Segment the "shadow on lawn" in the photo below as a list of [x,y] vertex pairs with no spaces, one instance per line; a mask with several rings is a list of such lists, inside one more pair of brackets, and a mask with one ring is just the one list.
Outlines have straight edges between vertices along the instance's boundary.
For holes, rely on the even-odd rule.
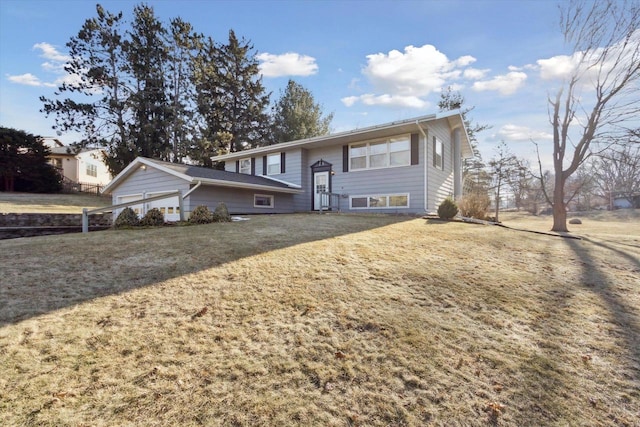
[[[640,278],[640,259],[632,254],[595,240],[584,238],[583,242],[567,239],[567,243],[583,263],[583,272],[581,284],[602,300],[606,305],[610,314],[618,327],[617,334],[623,341],[634,366],[632,375],[640,382],[640,370],[636,367],[640,365],[640,322],[627,302],[613,287],[610,279],[606,277],[599,269],[588,245],[594,245],[610,252],[611,259],[625,258],[633,267],[632,273],[639,273],[634,275]],[[633,291],[640,292],[640,288]]]
[[85,302],[100,297],[119,294],[256,255],[297,245],[370,230],[413,219],[408,216],[375,216],[340,214],[298,214],[253,216],[250,220],[224,224],[109,231],[98,233],[47,236],[0,241],[0,327],[53,311]]

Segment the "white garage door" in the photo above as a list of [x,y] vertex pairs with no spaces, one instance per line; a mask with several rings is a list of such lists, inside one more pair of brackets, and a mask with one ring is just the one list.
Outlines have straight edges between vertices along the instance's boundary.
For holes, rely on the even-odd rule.
[[[143,194],[132,195],[122,196],[118,197],[117,204],[125,203],[133,201],[143,199]],[[144,215],[142,203],[137,205],[129,206],[138,216],[140,218]],[[121,213],[124,208],[115,210],[115,219]]]
[[[163,214],[165,218],[165,221],[180,221],[180,210],[179,205],[178,196],[153,201],[147,204],[148,210],[154,208],[159,209]],[[155,193],[153,194],[149,193],[146,197],[153,197],[161,195],[163,193]]]

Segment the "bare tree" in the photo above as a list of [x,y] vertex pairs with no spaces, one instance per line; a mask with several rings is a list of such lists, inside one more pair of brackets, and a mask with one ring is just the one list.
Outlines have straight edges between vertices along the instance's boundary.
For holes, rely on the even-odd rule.
[[549,115],[553,130],[554,189],[552,198],[548,198],[553,207],[553,231],[568,232],[566,207],[565,186],[570,176],[586,161],[596,148],[603,152],[624,133],[630,132],[625,127],[637,123],[637,116],[640,112],[639,88],[640,72],[640,3],[636,0],[606,0],[590,2],[570,0],[561,12],[561,27],[566,43],[575,51],[570,59],[572,71],[554,97],[549,97]]
[[612,149],[596,158],[593,162],[592,175],[594,178],[596,189],[596,194],[609,202],[609,208],[613,210],[613,197],[621,197],[627,199],[632,206],[634,206],[634,199],[640,192],[640,145],[632,146],[628,145],[617,149]]
[[520,166],[517,157],[511,153],[507,145],[503,140],[496,149],[497,156],[491,159],[488,164],[493,181],[493,187],[495,199],[495,221],[499,222],[499,211],[501,200],[501,191],[503,190],[504,186],[514,179],[514,175],[518,175],[520,172]]

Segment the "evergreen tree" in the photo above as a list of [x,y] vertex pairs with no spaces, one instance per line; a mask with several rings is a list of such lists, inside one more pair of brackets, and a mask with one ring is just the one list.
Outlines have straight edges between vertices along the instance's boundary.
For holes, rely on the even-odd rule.
[[268,132],[268,117],[265,110],[269,102],[269,96],[262,85],[258,65],[251,43],[243,39],[238,40],[233,30],[230,30],[228,44],[217,45],[210,38],[203,46],[195,63],[194,82],[196,87],[198,111],[203,118],[204,125],[203,138],[210,147],[211,152],[216,153],[235,152],[260,145],[265,139]]
[[323,117],[321,106],[315,102],[312,93],[301,85],[289,79],[286,89],[276,103],[273,109],[273,128],[272,141],[276,143],[308,138],[328,134],[330,131],[330,124],[333,118],[333,113]]
[[62,189],[62,178],[48,162],[47,158],[50,153],[48,147],[44,145],[42,138],[23,131],[4,127],[0,127],[0,191],[15,191],[44,193],[57,192]]
[[137,154],[146,157],[168,160],[170,156],[169,132],[167,126],[171,113],[168,104],[167,89],[165,83],[165,70],[169,57],[167,42],[167,31],[156,17],[152,8],[146,5],[139,5],[134,8],[134,20],[129,34],[130,39],[126,44],[127,57],[136,86],[135,93],[131,96],[132,107],[135,112],[130,128],[137,150]]
[[132,89],[127,75],[128,63],[123,50],[122,13],[110,14],[99,3],[96,7],[97,17],[86,20],[78,34],[67,43],[70,59],[65,68],[68,78],[58,89],[54,96],[60,97],[64,94],[68,94],[64,100],[40,98],[44,105],[42,111],[48,116],[55,115],[55,124],[53,128],[62,132],[73,131],[83,134],[83,140],[76,145],[82,146],[97,144],[105,146],[108,153],[106,161],[110,171],[114,175],[120,172],[136,155],[129,133],[128,124],[131,118],[129,99]]
[[169,43],[169,59],[166,74],[168,89],[168,107],[171,112],[167,122],[169,144],[171,149],[170,161],[181,163],[189,154],[190,143],[194,140],[196,129],[194,125],[194,109],[193,105],[194,91],[191,81],[193,72],[193,61],[195,53],[202,43],[202,35],[194,33],[192,25],[179,18],[171,20]]

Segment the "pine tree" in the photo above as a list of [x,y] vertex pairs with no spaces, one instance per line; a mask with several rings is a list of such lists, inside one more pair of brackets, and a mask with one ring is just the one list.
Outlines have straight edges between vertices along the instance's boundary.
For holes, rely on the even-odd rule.
[[167,123],[171,113],[168,107],[167,87],[165,83],[165,68],[169,58],[167,42],[167,31],[156,17],[152,8],[146,5],[139,5],[134,8],[134,19],[130,33],[130,39],[126,44],[127,57],[136,86],[136,90],[132,97],[132,107],[135,112],[134,119],[131,125],[131,132],[139,155],[146,157],[168,160],[170,156],[169,132],[167,128]]
[[114,175],[120,172],[136,155],[129,133],[128,125],[131,117],[129,98],[132,88],[127,72],[128,64],[123,50],[122,13],[113,14],[96,5],[97,17],[86,20],[78,34],[67,43],[70,59],[65,68],[69,78],[56,90],[55,97],[69,95],[63,100],[40,97],[44,105],[42,110],[47,116],[55,115],[54,129],[62,132],[73,131],[83,134],[83,140],[76,144],[80,146],[99,144],[105,146],[108,153],[106,161],[110,171]]
[[289,79],[286,89],[276,103],[273,109],[273,130],[272,139],[273,143],[290,141],[324,135],[330,133],[330,124],[333,118],[333,112],[323,117],[321,106],[315,102],[312,93],[301,85]]
[[198,110],[204,121],[203,138],[206,144],[201,143],[201,148],[208,145],[210,152],[215,153],[235,152],[260,145],[265,139],[268,132],[268,117],[265,110],[269,102],[269,96],[262,85],[258,64],[251,44],[244,39],[238,40],[233,30],[230,30],[228,44],[219,45],[208,39],[201,50],[195,63],[194,82],[196,86]]

